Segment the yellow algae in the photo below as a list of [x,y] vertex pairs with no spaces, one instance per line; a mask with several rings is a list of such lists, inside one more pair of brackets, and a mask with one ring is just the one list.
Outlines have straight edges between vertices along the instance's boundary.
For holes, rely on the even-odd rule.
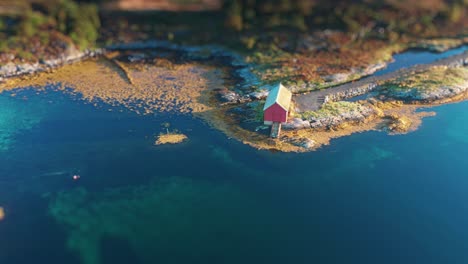
[[[325,129],[282,130],[281,139],[270,139],[266,133],[262,134],[242,127],[239,123],[238,116],[233,115],[230,111],[233,106],[220,106],[214,97],[213,89],[224,88],[226,75],[225,71],[195,63],[176,64],[166,59],[156,59],[150,64],[136,64],[120,62],[118,66],[108,59],[92,59],[77,64],[67,65],[52,72],[44,73],[28,77],[9,79],[6,84],[0,87],[0,91],[22,87],[36,86],[42,89],[44,85],[61,83],[60,89],[71,88],[71,91],[81,94],[84,99],[91,101],[99,100],[111,104],[118,104],[141,113],[148,114],[157,111],[173,111],[185,113],[192,113],[208,122],[211,126],[223,132],[230,138],[234,138],[256,148],[292,152],[302,152],[314,150],[324,145],[328,145],[332,139],[372,130],[386,131],[391,134],[400,134],[409,132],[418,128],[423,118],[435,113],[417,112],[418,108],[466,100],[468,96],[468,91],[450,98],[429,103],[419,102],[409,104],[402,101],[381,101],[373,99],[356,103],[374,108],[374,114],[362,120],[342,123],[338,126]],[[179,143],[187,139],[185,135],[173,133],[160,135],[154,144]],[[310,143],[305,147],[303,142]]]
[[60,89],[71,88],[73,92],[81,94],[83,98],[90,101],[101,100],[106,103],[123,105],[131,109],[149,113],[155,111],[175,111],[184,113],[205,111],[210,108],[206,101],[203,101],[206,93],[214,89],[223,87],[224,72],[214,67],[200,65],[195,63],[187,63],[175,65],[171,67],[163,67],[155,65],[141,64],[137,65],[120,62],[116,65],[107,59],[92,59],[85,61],[65,66],[50,72],[9,80],[0,88],[0,92],[20,87],[39,86],[50,84],[60,84]]
[[4,207],[0,207],[0,221],[4,219],[5,217],[5,212],[3,208]]
[[177,133],[168,133],[166,134],[160,134],[155,142],[155,145],[170,144],[176,144],[181,143],[188,139],[188,138],[186,135]]

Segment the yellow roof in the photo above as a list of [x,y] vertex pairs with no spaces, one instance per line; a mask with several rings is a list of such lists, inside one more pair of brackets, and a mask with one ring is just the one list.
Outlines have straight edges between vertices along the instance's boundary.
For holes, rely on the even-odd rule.
[[289,111],[290,104],[292,96],[292,93],[285,87],[280,83],[279,84],[272,88],[269,93],[264,106],[263,110],[265,110],[276,103],[281,106],[284,110]]

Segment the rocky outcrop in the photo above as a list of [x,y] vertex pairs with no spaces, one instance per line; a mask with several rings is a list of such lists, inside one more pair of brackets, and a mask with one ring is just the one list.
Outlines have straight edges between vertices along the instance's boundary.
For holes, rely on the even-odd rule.
[[306,138],[302,138],[297,140],[296,140],[292,142],[292,144],[303,148],[306,149],[311,149],[315,147],[316,143],[314,140]]
[[413,88],[397,90],[392,90],[384,92],[386,96],[397,99],[407,101],[424,101],[428,102],[440,100],[456,96],[468,90],[468,79],[467,82],[460,84],[442,85],[436,89],[427,90],[423,89]]
[[376,83],[371,82],[360,86],[354,87],[351,89],[344,89],[331,94],[325,96],[325,101],[323,102],[335,101],[339,101],[345,99],[351,98],[366,94],[372,91],[377,87]]
[[404,116],[400,116],[395,114],[386,117],[391,120],[390,121],[387,127],[393,133],[405,133],[409,131],[411,127],[412,123],[411,119],[408,118]]
[[293,130],[309,128],[311,127],[310,122],[306,120],[304,120],[300,118],[294,118],[290,120],[285,124],[282,125],[283,129],[288,130]]
[[324,89],[328,87],[331,87],[343,84],[360,78],[374,74],[377,71],[381,69],[386,67],[387,63],[382,62],[380,63],[372,64],[365,68],[354,68],[347,72],[339,73],[323,76],[322,77],[324,83],[320,84],[312,83],[302,83],[292,84],[287,87],[294,93],[303,93],[312,91],[313,94],[317,90]]
[[362,106],[357,109],[349,111],[341,111],[335,114],[332,114],[320,117],[311,117],[309,120],[311,129],[312,128],[318,129],[339,127],[341,125],[345,123],[354,122],[360,122],[373,115],[375,115],[375,112],[373,108],[366,106]]
[[225,89],[218,91],[218,98],[223,104],[230,103],[237,103],[241,98],[241,96],[239,94],[229,90]]
[[[330,88],[299,95],[295,97],[297,109],[299,111],[314,111],[319,109],[324,103],[332,101],[337,101],[351,98],[368,93],[376,89],[382,83],[402,76],[406,74],[410,74],[417,72],[425,71],[436,66],[442,66],[451,68],[468,66],[468,52],[465,53],[453,56],[428,64],[418,65],[385,74],[384,75],[368,77],[354,82],[350,82]],[[463,87],[452,87],[453,92],[445,91],[448,95],[438,94],[441,96],[447,96],[459,89],[463,89]],[[427,96],[438,97],[434,94]],[[319,99],[324,98],[324,101]]]
[[44,71],[58,67],[63,65],[81,60],[88,57],[93,57],[102,54],[104,51],[100,49],[96,50],[90,50],[80,51],[73,48],[69,48],[65,53],[60,55],[54,59],[41,61],[36,63],[29,63],[21,64],[17,65],[11,62],[1,67],[0,68],[0,81],[4,80],[4,79],[16,76],[35,73]]
[[427,40],[429,39],[421,40],[419,41],[410,45],[411,48],[422,49],[426,49],[435,52],[444,52],[450,49],[452,49],[465,44],[468,44],[468,37],[463,37],[465,38],[455,38],[437,39]]
[[249,96],[252,100],[261,100],[265,99],[268,95],[269,94],[269,90],[263,89],[260,90],[255,92],[250,93]]
[[306,150],[310,150],[316,147],[316,143],[314,140],[307,138],[285,138],[281,140],[283,140],[295,146],[302,148]]

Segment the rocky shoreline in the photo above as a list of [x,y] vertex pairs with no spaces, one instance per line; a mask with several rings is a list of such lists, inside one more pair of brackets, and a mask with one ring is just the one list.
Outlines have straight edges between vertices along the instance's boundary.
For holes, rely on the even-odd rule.
[[[468,63],[468,52],[427,65],[423,65],[377,77],[370,77],[363,80],[311,93],[327,93],[324,99],[325,105],[313,111],[301,111],[300,107],[288,123],[283,126],[285,132],[280,145],[265,138],[259,139],[256,127],[260,126],[258,118],[260,101],[268,96],[268,89],[251,70],[252,65],[244,61],[242,56],[220,47],[210,46],[184,46],[162,41],[148,41],[114,45],[98,50],[81,52],[73,49],[56,59],[33,64],[16,65],[6,65],[0,68],[0,76],[2,80],[16,76],[50,70],[57,67],[91,57],[110,54],[114,51],[119,51],[122,56],[118,58],[131,63],[142,61],[152,62],[149,50],[156,50],[160,52],[170,51],[190,61],[228,64],[230,78],[237,80],[233,86],[211,90],[217,99],[216,105],[220,108],[218,120],[229,115],[231,110],[239,119],[231,123],[225,120],[223,125],[230,128],[219,128],[229,135],[258,148],[270,148],[267,146],[286,151],[306,151],[314,149],[328,142],[330,138],[347,135],[356,131],[367,131],[375,128],[378,122],[384,122],[389,132],[403,133],[413,125],[419,117],[409,118],[395,111],[385,112],[380,101],[342,102],[341,100],[374,91],[380,96],[386,97],[390,100],[402,100],[395,91],[391,94],[389,88],[384,93],[382,86],[391,76],[394,80],[397,76],[412,76],[416,73],[431,69],[435,66],[444,67],[449,69],[465,67]],[[444,99],[461,93],[468,90],[468,81],[464,82],[443,86],[430,93],[421,93],[421,98],[412,97],[415,101]],[[333,76],[329,82],[336,81],[342,77]],[[399,108],[404,104],[395,104],[391,108]],[[240,134],[235,134],[241,130],[245,130]],[[317,140],[317,132],[321,138]]]
[[46,71],[63,66],[64,65],[80,61],[89,58],[99,56],[105,53],[105,49],[86,50],[82,51],[69,47],[66,52],[60,55],[53,59],[41,61],[36,63],[15,64],[10,62],[5,65],[0,67],[0,83],[4,81],[9,78],[18,77],[18,76],[32,74]]
[[392,79],[398,78],[399,76],[411,74],[418,72],[425,71],[435,66],[458,67],[463,67],[468,65],[468,52],[457,55],[428,64],[417,65],[409,68],[406,68],[380,76],[370,77],[357,81],[344,84],[326,89],[295,96],[296,104],[299,111],[314,111],[319,109],[323,103],[331,101],[337,101],[347,99],[366,94],[378,88],[382,83]]

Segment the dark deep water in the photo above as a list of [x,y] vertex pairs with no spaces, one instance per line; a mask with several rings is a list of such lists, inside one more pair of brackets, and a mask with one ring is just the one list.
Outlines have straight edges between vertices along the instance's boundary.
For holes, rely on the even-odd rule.
[[[438,115],[425,119],[420,129],[407,135],[389,136],[380,132],[368,132],[334,140],[331,145],[312,153],[290,154],[254,150],[210,128],[199,120],[186,116],[171,114],[143,116],[121,109],[104,105],[96,107],[71,96],[51,91],[37,94],[25,89],[12,98],[11,93],[0,93],[0,206],[4,207],[7,216],[0,223],[0,264],[46,263],[51,264],[146,263],[465,263],[468,259],[468,169],[466,163],[468,155],[468,102],[447,105],[434,108]],[[153,146],[154,136],[164,131],[164,121],[189,136],[189,141],[173,146]],[[80,174],[81,180],[72,181],[73,174]]]

